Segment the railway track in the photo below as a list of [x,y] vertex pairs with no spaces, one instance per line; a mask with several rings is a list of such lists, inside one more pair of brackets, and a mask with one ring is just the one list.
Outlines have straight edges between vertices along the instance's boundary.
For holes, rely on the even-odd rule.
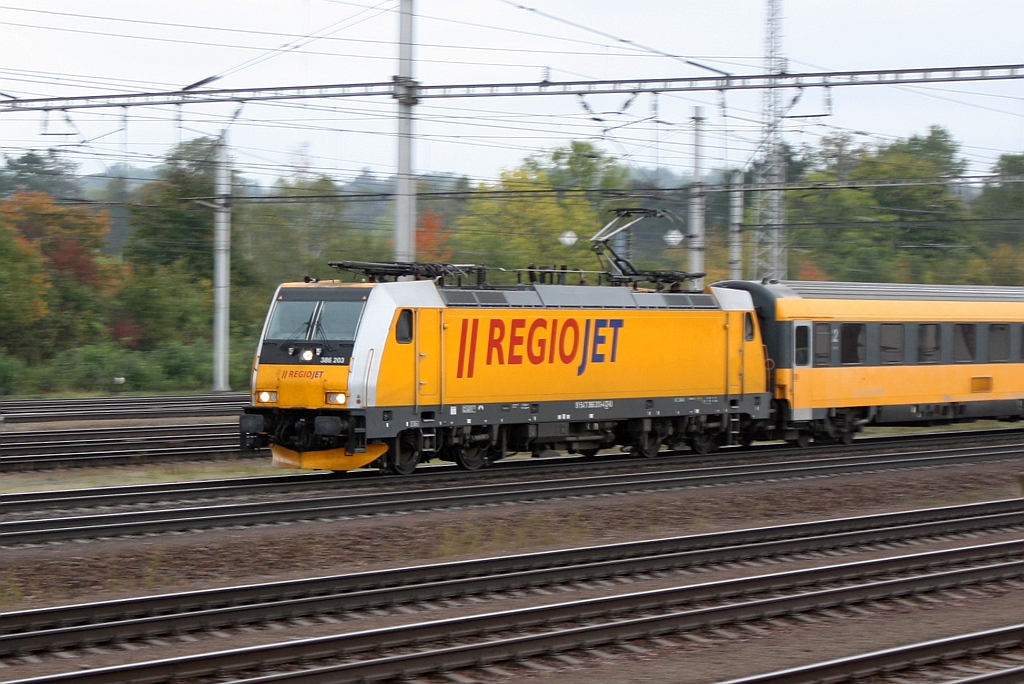
[[[0,657],[266,622],[399,606],[421,606],[427,602],[553,587],[655,573],[688,573],[695,568],[768,559],[782,561],[824,552],[854,553],[924,543],[949,535],[977,535],[1024,531],[1024,500],[1005,501],[697,535],[323,577],[32,610],[0,614]],[[916,555],[917,565],[905,560],[871,565],[876,575],[916,568],[935,568],[977,563],[1020,561],[1024,556],[1024,540]],[[852,564],[859,574],[867,566]]]
[[[0,472],[131,465],[228,458],[267,458],[266,451],[244,452],[239,450],[237,424],[232,422],[194,425],[101,428],[0,433]],[[930,444],[939,445],[969,439],[975,444],[997,442],[1021,437],[1024,430],[1011,428],[973,430],[968,433],[947,433],[860,438],[854,445],[842,447],[844,452],[873,450],[885,445],[911,444],[918,448]],[[749,459],[769,451],[783,459],[788,453],[805,457],[812,453],[835,449],[835,445],[815,445],[807,449],[798,450],[779,444],[762,444],[746,450],[727,448],[715,455],[700,457],[690,452],[661,452],[658,461],[667,462],[670,458],[685,463]],[[499,477],[509,469],[525,467],[571,467],[583,461],[577,456],[545,457],[543,466],[534,460],[510,459],[472,475],[476,477]],[[606,467],[615,462],[628,461],[626,454],[605,453],[595,459]],[[426,469],[435,473],[457,471],[454,465],[433,464],[429,467],[421,467],[417,474],[421,479]],[[377,473],[371,468],[352,472],[349,477]]]
[[[311,480],[297,480],[287,500],[122,511],[79,516],[0,521],[0,546],[39,544],[91,538],[281,523],[308,520],[324,520],[494,505],[506,503],[571,498],[586,498],[629,493],[661,491],[728,484],[822,477],[906,469],[931,468],[1022,459],[1021,447],[1016,445],[862,456],[837,457],[780,463],[761,463],[703,468],[663,469],[637,473],[598,475],[485,484],[423,488],[410,491],[379,491],[329,496],[295,498]],[[121,506],[150,502],[160,491],[152,488],[143,493],[105,494],[105,505],[112,505],[117,496]],[[251,495],[260,484],[239,483],[214,492],[223,498]],[[210,496],[210,488],[197,487],[195,494],[172,484],[171,494],[180,499],[190,496]],[[17,495],[10,498],[12,506],[22,511],[31,510],[32,500]],[[73,493],[62,492],[67,508],[76,506]],[[269,487],[289,486],[289,482],[276,479]],[[38,503],[44,508],[53,504],[52,497]]]
[[[730,680],[722,684],[807,684],[853,682],[863,682],[874,676],[885,677],[887,682],[904,670],[913,670],[915,681],[954,684],[1018,684],[1024,680],[1024,623],[1001,628],[936,640],[754,676]],[[977,674],[964,674],[972,670]]]
[[237,422],[187,425],[120,427],[0,433],[0,472],[65,468],[139,464],[215,458],[219,456],[267,458],[267,451],[240,453]]
[[[832,450],[824,446],[807,449],[794,449],[771,443],[748,450],[728,449],[708,456],[697,456],[689,452],[662,452],[657,459],[638,460],[625,454],[604,454],[591,459],[569,456],[546,457],[542,459],[516,458],[502,461],[483,471],[464,472],[452,464],[431,464],[422,466],[414,478],[394,477],[382,479],[376,469],[362,469],[341,473],[322,472],[93,488],[89,489],[40,491],[0,495],[4,511],[13,512],[65,508],[85,509],[98,506],[122,506],[175,501],[202,500],[329,489],[394,488],[410,489],[453,484],[500,481],[524,475],[540,477],[634,473],[680,466],[690,468],[739,465],[758,462],[768,456],[773,462],[800,461],[819,453],[831,456]],[[965,440],[961,434],[910,438],[906,436],[867,439],[842,448],[843,454],[863,452],[891,455],[878,449],[921,448],[930,445],[945,447]],[[988,430],[970,433],[972,449],[990,443],[1004,448],[1023,447],[1018,430]]]
[[[671,635],[736,624],[763,631],[757,624],[771,628],[771,621],[824,611],[843,617],[838,611],[869,611],[883,601],[962,599],[958,592],[980,587],[1001,591],[1023,589],[1024,565],[1020,559],[1021,541],[1006,545],[988,545],[903,556],[621,594],[331,635],[21,680],[22,684],[60,682],[84,683],[194,681],[230,675],[233,681],[270,682],[334,682],[377,681],[466,668],[480,668],[507,662],[625,644],[639,639],[675,646]],[[256,674],[256,679],[234,679]]]
[[3,422],[16,423],[70,420],[105,419],[126,419],[156,417],[174,417],[228,415],[238,414],[251,399],[249,393],[220,393],[216,394],[165,396],[127,396],[69,399],[21,400],[0,401],[0,416]]

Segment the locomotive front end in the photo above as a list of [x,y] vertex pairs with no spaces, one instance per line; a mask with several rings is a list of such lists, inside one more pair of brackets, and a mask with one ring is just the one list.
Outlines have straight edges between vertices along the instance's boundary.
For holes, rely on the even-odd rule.
[[380,455],[381,447],[367,449],[362,411],[353,412],[349,384],[349,375],[356,336],[372,285],[331,283],[286,284],[278,289],[264,326],[254,363],[252,381],[252,405],[246,408],[240,422],[242,449],[270,446],[275,466],[308,469],[351,469],[370,463]]

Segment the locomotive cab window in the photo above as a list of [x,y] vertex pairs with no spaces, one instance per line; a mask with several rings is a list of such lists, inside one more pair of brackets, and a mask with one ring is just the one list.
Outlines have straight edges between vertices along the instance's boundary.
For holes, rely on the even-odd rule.
[[814,366],[829,366],[831,363],[831,326],[827,323],[814,323]]
[[266,340],[306,340],[310,332],[313,316],[318,305],[318,301],[295,301],[281,300],[276,303],[267,331]]
[[918,327],[918,363],[939,363],[941,356],[940,333],[940,329],[938,324],[920,324]]
[[882,324],[880,327],[880,359],[883,364],[901,364],[905,362],[904,349],[904,326],[901,324]]
[[411,342],[413,338],[413,315],[411,309],[403,309],[399,315],[396,326],[396,341],[401,344],[407,344]]
[[365,302],[361,301],[324,301],[320,313],[313,338],[335,341],[354,341],[356,332],[364,306]]
[[806,325],[799,325],[795,327],[794,358],[794,362],[796,366],[806,366],[810,364],[810,326]]
[[755,336],[755,330],[752,313],[748,312],[744,314],[744,339],[747,341],[753,341]]
[[866,325],[861,323],[843,323],[840,329],[840,360],[842,364],[865,364],[866,356]]
[[1010,336],[1009,325],[1005,324],[991,324],[989,327],[989,362],[1005,362],[1010,360]]
[[971,362],[976,360],[976,328],[974,324],[956,324],[954,328],[954,362]]

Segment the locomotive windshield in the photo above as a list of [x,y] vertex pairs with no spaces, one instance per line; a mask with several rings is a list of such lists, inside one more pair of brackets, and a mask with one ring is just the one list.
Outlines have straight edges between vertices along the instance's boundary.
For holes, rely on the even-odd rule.
[[344,290],[330,291],[311,289],[293,292],[283,289],[273,308],[265,339],[269,341],[293,341],[316,340],[343,342],[353,342],[368,293],[363,290]]

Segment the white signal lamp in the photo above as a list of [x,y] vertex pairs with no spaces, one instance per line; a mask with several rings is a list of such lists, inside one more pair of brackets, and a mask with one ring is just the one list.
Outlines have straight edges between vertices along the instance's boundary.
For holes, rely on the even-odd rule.
[[663,237],[664,242],[670,247],[677,247],[682,243],[685,237],[681,231],[677,229],[673,229],[666,232]]

